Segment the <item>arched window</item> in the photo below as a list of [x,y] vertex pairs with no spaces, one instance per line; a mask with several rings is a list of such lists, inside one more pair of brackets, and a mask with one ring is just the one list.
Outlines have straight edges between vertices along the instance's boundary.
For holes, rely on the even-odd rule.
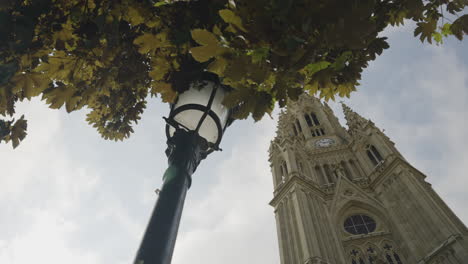
[[351,264],[366,264],[364,260],[363,254],[362,254],[360,249],[356,247],[355,247],[350,250],[349,249],[348,259],[349,259]]
[[373,153],[376,157],[378,161],[384,160],[383,159],[382,157],[376,148],[374,147],[376,146],[371,145],[371,149]]
[[315,114],[313,113],[311,113],[311,116],[316,126],[317,125],[318,126],[319,124],[320,126],[320,124]]
[[378,163],[374,156],[372,154],[370,150],[368,150],[366,151],[367,155],[371,161],[374,166],[376,166]]
[[304,116],[307,123],[309,127],[313,126],[314,124],[313,125],[312,120],[308,114],[305,114]]
[[311,114],[305,114],[305,119],[309,127],[311,127],[311,129],[310,129],[312,137],[316,137],[325,135],[325,131],[323,127],[320,127],[320,121],[319,123],[317,116],[313,113],[309,113]]
[[375,146],[371,145],[369,145],[366,147],[366,151],[367,155],[371,161],[374,166],[378,165],[383,159],[381,155],[378,150],[377,150]]
[[388,241],[384,241],[382,244],[382,249],[384,252],[385,259],[386,259],[388,264],[403,264],[402,258],[399,255],[395,247],[392,243]]
[[296,125],[299,132],[302,132],[302,130],[299,120],[296,120]]
[[377,245],[371,244],[373,243],[369,243],[364,246],[364,249],[367,256],[368,263],[371,264],[377,264],[378,258],[379,260],[380,251]]

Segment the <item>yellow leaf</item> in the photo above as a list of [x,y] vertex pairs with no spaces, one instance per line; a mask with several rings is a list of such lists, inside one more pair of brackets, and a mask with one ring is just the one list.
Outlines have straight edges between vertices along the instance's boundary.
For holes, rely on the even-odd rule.
[[77,104],[81,98],[81,96],[76,96],[75,93],[77,92],[76,88],[71,85],[58,84],[56,87],[43,93],[43,99],[45,99],[50,108],[57,109],[61,108],[61,106],[65,104],[67,112],[70,112],[76,109]]
[[72,25],[72,21],[68,19],[67,23],[62,24],[62,30],[58,31],[53,34],[53,38],[54,42],[58,41],[63,41],[66,49],[71,51],[75,49],[76,49],[76,41],[79,37],[73,33],[74,30]]
[[65,83],[68,83],[71,76],[71,72],[74,68],[76,60],[75,57],[66,55],[65,52],[59,51],[54,55],[48,58],[48,62],[44,62],[35,69],[36,72],[43,73],[50,79],[59,80]]
[[167,37],[167,33],[166,32],[162,32],[160,33],[155,35],[150,33],[145,33],[142,35],[136,38],[133,43],[139,47],[138,51],[142,54],[147,54],[147,53],[156,51],[159,48],[172,46],[170,42]]
[[219,13],[223,20],[227,23],[231,24],[235,26],[241,30],[245,32],[247,32],[242,23],[242,21],[240,17],[238,16],[232,11],[228,9],[222,9],[224,10],[220,10]]
[[149,76],[155,81],[157,81],[162,80],[167,73],[171,68],[169,62],[163,57],[157,57],[152,59],[152,69],[149,73]]
[[308,91],[310,95],[315,95],[313,94],[317,93],[318,89],[318,82],[316,81],[310,83],[305,85],[304,90]]
[[96,8],[96,4],[95,4],[94,0],[88,0],[86,1],[88,5],[89,10],[90,9],[92,9]]
[[198,44],[206,46],[219,46],[219,42],[215,35],[212,33],[206,30],[202,29],[195,29],[191,31],[191,35],[192,37]]
[[213,33],[219,36],[223,34],[222,33],[220,29],[216,24],[213,28]]
[[171,84],[163,82],[152,82],[152,86],[151,93],[155,95],[159,93],[160,94],[163,101],[163,102],[167,102],[171,103],[175,101],[177,94],[172,88]]
[[138,25],[144,22],[144,19],[138,9],[134,8],[133,6],[129,6],[128,8],[128,12],[126,17],[130,23],[134,26]]
[[341,84],[337,87],[338,93],[340,97],[344,97],[345,96],[349,98],[351,92],[356,90],[354,85],[351,83],[343,83],[345,84]]
[[[78,80],[84,81],[87,83],[91,83],[91,82],[95,77],[94,72],[96,68],[96,66],[92,64],[89,64],[85,62],[79,65],[81,66],[75,70],[74,71],[73,79]],[[97,61],[96,59],[95,63]]]
[[48,87],[50,80],[46,78],[43,74],[37,73],[21,73],[14,76],[11,80],[15,86],[13,89],[13,93],[23,92],[23,96],[30,100],[32,96],[33,97],[38,95]]
[[223,74],[226,68],[227,64],[227,60],[221,57],[218,57],[217,59],[209,64],[207,68],[208,71],[215,73],[219,76],[223,76]]
[[329,87],[324,88],[320,90],[320,97],[325,99],[327,101],[331,100],[330,99],[334,101],[335,99],[335,92],[334,88],[329,86]]
[[222,54],[227,51],[227,48],[223,47],[218,40],[214,34],[206,30],[200,29],[195,29],[191,31],[192,38],[198,43],[202,45],[202,46],[191,48],[190,51],[192,55],[197,61],[202,62],[206,62],[211,58]]

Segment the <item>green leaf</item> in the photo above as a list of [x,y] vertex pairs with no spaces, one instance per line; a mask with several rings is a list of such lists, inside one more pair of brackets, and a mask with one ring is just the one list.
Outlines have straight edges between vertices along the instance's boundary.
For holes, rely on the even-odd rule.
[[331,63],[327,61],[320,61],[318,62],[312,63],[305,66],[304,68],[309,76],[311,76],[317,72],[321,70],[326,69]]
[[252,60],[252,62],[256,64],[266,60],[268,58],[269,54],[270,51],[268,47],[262,47],[253,50],[249,50],[247,53],[247,55],[251,56]]
[[350,51],[345,51],[347,52],[343,52],[335,61],[331,66],[335,71],[339,71],[343,69],[346,65],[346,63],[351,57],[352,59],[352,52]]
[[441,29],[441,34],[445,37],[450,36],[448,35],[453,35],[452,31],[451,30],[451,24],[449,23],[445,23]]
[[432,37],[436,42],[437,44],[441,44],[443,42],[442,39],[442,34],[438,32],[434,32],[432,35]]

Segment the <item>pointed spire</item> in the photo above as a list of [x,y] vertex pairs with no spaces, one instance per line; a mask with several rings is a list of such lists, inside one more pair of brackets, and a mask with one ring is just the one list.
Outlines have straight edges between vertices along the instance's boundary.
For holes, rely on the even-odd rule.
[[350,133],[353,134],[355,131],[360,129],[364,127],[369,121],[361,116],[355,112],[342,101],[341,102],[341,103],[347,124],[349,128]]

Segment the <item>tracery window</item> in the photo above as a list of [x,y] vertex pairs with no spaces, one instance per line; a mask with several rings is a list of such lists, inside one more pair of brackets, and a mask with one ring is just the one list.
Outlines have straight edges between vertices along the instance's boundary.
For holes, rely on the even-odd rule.
[[383,159],[381,155],[375,146],[371,145],[367,145],[366,150],[367,155],[371,161],[374,166],[377,166]]
[[364,257],[361,251],[357,248],[351,248],[353,249],[349,250],[349,259],[351,260],[351,264],[366,264],[364,260]]
[[389,242],[387,241],[383,243],[383,247],[385,259],[386,260],[388,264],[403,264],[402,258],[400,256],[394,246]]
[[379,262],[377,262],[379,258],[380,254],[380,250],[379,249],[376,245],[372,244],[368,244],[364,247],[365,253],[366,251],[367,259],[369,264],[376,264]]
[[314,113],[309,113],[311,114],[305,114],[304,116],[307,123],[310,128],[311,134],[314,137],[321,136],[325,135],[325,131],[323,127],[320,127],[320,123],[317,117]]
[[344,224],[344,229],[348,232],[355,235],[360,234],[367,234],[375,231],[376,227],[376,223],[374,219],[366,215],[362,214],[359,214],[348,217],[345,221]]

